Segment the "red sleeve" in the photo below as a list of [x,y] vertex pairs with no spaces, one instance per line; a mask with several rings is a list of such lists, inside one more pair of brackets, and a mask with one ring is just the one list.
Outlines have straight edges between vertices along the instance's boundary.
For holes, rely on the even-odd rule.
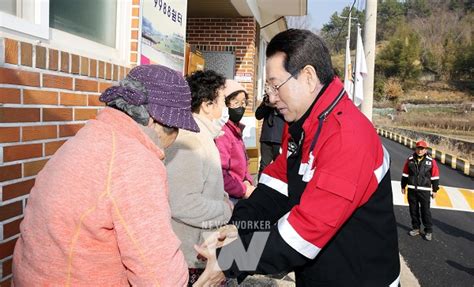
[[[341,227],[356,209],[367,200],[376,189],[378,184],[377,180],[374,175],[374,171],[381,165],[380,160],[384,153],[380,142],[359,142],[364,139],[356,138],[352,132],[341,132],[330,137],[319,152],[314,175],[306,187],[301,199],[300,204],[295,206],[291,211],[288,218],[279,223],[280,233],[286,242],[308,258],[314,258],[319,252]],[[363,149],[364,145],[368,148]]]
[[404,177],[408,177],[409,172],[408,165],[408,160],[406,160],[403,168],[403,172],[402,176]]
[[439,189],[439,169],[437,163],[433,158],[432,161],[431,178],[432,190],[433,192],[437,192]]
[[433,159],[432,162],[431,179],[432,180],[440,179],[439,178],[439,170],[436,160]]

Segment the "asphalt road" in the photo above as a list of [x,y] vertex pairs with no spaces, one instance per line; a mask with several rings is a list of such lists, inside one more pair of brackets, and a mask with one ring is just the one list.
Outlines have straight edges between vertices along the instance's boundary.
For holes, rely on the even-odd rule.
[[[405,161],[414,151],[398,143],[388,139],[381,137],[383,144],[389,152],[391,157],[391,176],[392,180],[400,181],[401,179],[402,171]],[[440,173],[440,185],[470,189],[474,189],[474,179],[464,175],[461,171],[455,170],[438,162]]]
[[[411,237],[407,234],[411,227],[409,212],[407,206],[395,206],[395,213],[397,221],[400,252],[422,287],[452,286],[457,287],[474,287],[474,213],[451,210],[431,209],[433,221],[433,240],[429,242],[424,240],[421,236]],[[391,155],[391,175],[393,180],[400,180],[402,168],[405,160],[412,152],[404,146],[384,138],[382,138],[383,143]],[[440,164],[440,184],[442,185],[474,189],[474,180],[455,170]]]
[[424,240],[421,236],[411,237],[407,234],[411,228],[409,212],[407,206],[395,206],[395,213],[397,221],[399,242],[399,249],[407,264],[422,287],[443,287],[447,286],[460,287],[470,287],[474,286],[474,233],[474,213],[450,210],[432,209],[433,227],[433,240],[429,242]]

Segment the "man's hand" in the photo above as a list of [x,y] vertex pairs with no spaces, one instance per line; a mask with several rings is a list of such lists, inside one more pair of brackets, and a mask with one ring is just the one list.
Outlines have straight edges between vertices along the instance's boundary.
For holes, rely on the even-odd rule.
[[219,247],[220,247],[224,246],[235,240],[238,236],[238,230],[236,226],[234,225],[227,225],[218,229],[219,234],[218,237],[219,242],[222,242],[222,245],[219,246],[219,243],[218,246]]
[[[205,239],[203,243],[198,247],[202,249],[206,249],[210,246],[215,246],[215,248],[220,248],[230,243],[235,240],[238,236],[238,231],[235,225],[227,225],[220,228]],[[206,261],[207,257],[202,254],[198,252],[197,258],[202,261]]]
[[220,248],[230,243],[235,240],[238,236],[238,231],[236,226],[234,225],[227,225],[218,229],[217,231],[207,238],[205,240],[200,246],[200,248],[206,248],[209,246],[211,246],[215,245],[215,248]]
[[219,232],[216,232],[207,238],[205,243],[206,245],[205,247],[196,245],[194,247],[197,252],[203,257],[207,259],[207,263],[206,268],[199,278],[197,282],[192,287],[204,287],[219,286],[225,278],[224,273],[220,269],[217,262],[216,253],[216,249],[219,243]]
[[432,192],[431,195],[431,196],[434,200],[436,197],[437,192],[436,194],[436,192]]
[[405,188],[402,188],[401,191],[402,194],[405,194],[406,190]]

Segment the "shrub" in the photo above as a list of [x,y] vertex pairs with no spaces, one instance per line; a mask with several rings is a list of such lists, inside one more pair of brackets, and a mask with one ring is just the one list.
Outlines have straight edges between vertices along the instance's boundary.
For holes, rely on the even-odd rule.
[[383,88],[384,94],[387,98],[389,100],[395,102],[397,102],[401,96],[402,96],[404,91],[403,90],[399,80],[395,78],[389,78],[385,83]]

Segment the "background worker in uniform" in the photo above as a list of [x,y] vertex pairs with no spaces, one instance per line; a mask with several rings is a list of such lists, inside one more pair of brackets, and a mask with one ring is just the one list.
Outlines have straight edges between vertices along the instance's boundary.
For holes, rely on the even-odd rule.
[[412,222],[412,230],[408,232],[410,236],[416,236],[420,234],[420,214],[421,220],[425,228],[425,233],[424,238],[430,242],[432,239],[432,219],[430,209],[430,197],[435,198],[439,187],[439,170],[436,161],[427,154],[428,145],[425,141],[421,140],[416,143],[415,151],[406,161],[403,170],[401,182],[402,193],[405,194],[405,188],[408,187],[408,195],[409,209]]

